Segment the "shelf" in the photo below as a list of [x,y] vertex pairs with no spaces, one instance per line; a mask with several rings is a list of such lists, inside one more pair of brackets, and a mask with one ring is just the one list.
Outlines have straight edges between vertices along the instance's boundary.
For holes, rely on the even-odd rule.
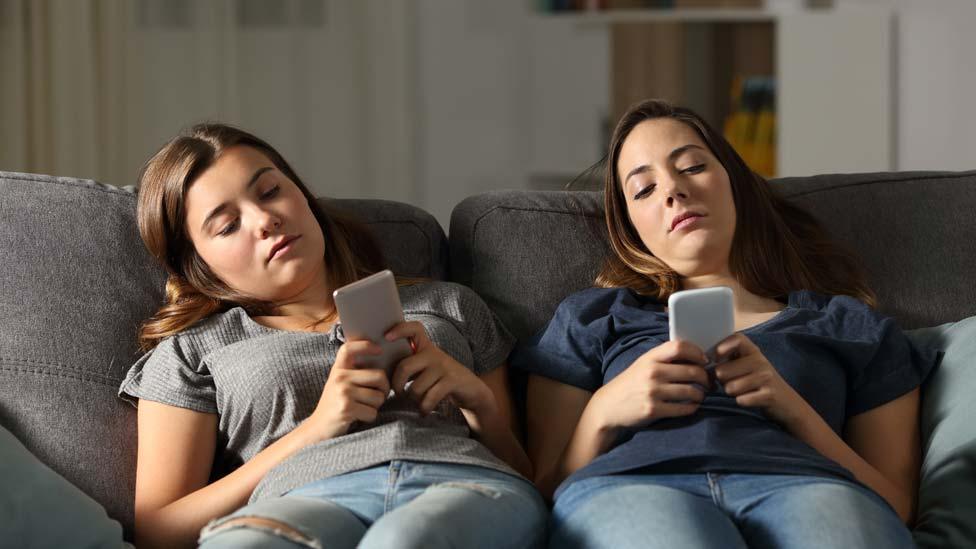
[[564,20],[572,20],[583,26],[598,26],[625,23],[649,23],[660,22],[703,23],[772,22],[787,12],[764,9],[706,9],[684,8],[682,9],[635,9],[550,12],[540,16],[545,19]]

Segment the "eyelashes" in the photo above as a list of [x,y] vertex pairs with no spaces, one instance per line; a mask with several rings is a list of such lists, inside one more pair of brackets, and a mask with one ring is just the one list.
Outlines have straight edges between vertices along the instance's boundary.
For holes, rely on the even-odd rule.
[[[695,165],[679,171],[679,174],[686,175],[693,175],[701,173],[705,170],[706,164],[701,164]],[[640,200],[655,190],[656,184],[651,183],[639,191],[633,196],[633,200]]]
[[[219,236],[226,236],[232,233],[236,229],[238,222],[237,218],[216,234]],[[268,200],[272,198],[277,195],[280,189],[280,186],[276,186],[271,189],[260,196],[261,200]]]

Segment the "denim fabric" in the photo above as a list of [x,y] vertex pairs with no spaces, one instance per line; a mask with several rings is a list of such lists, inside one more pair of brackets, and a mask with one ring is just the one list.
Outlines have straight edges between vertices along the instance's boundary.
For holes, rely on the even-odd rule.
[[[271,548],[411,548],[463,547],[468,548],[518,548],[539,546],[544,538],[547,513],[545,503],[532,485],[520,478],[489,469],[464,465],[393,461],[388,464],[317,481],[291,491],[280,497],[260,500],[208,525],[201,531],[201,549],[262,547]],[[290,530],[275,528],[224,524],[233,518],[254,517],[273,520],[289,526]]]
[[806,548],[843,547],[849,549],[884,547],[890,549],[915,547],[912,536],[893,509],[880,496],[858,484],[834,478],[795,475],[729,474],[619,475],[592,477],[572,483],[556,501],[551,522],[550,547],[562,549],[631,548]]

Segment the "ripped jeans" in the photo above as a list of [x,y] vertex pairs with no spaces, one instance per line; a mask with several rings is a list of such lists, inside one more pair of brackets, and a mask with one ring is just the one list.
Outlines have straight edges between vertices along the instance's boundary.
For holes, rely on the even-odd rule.
[[[540,546],[544,540],[548,509],[536,489],[524,479],[482,467],[437,463],[393,461],[388,464],[320,480],[293,490],[280,497],[261,500],[208,524],[201,532],[199,542],[202,549],[261,547],[266,548],[440,548],[455,547],[528,548]],[[266,519],[255,524],[244,524],[233,519],[246,518]]]

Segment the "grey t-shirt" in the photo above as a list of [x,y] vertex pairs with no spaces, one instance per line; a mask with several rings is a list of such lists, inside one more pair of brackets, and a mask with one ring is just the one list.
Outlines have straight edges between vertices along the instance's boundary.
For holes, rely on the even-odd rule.
[[[340,325],[327,333],[280,330],[258,324],[239,307],[210,317],[175,336],[167,337],[132,366],[119,390],[119,396],[135,405],[139,398],[218,415],[218,448],[222,449],[215,463],[215,476],[231,471],[298,426],[317,406],[337,352],[344,340]],[[486,467],[514,475],[518,474],[472,437],[461,411],[445,399],[429,416],[421,417],[417,403],[407,397],[391,396],[380,409],[375,424],[354,424],[348,434],[305,447],[282,461],[267,473],[251,495],[250,502],[279,495],[310,482],[399,459],[465,464]],[[472,289],[454,283],[428,282],[399,288],[405,319],[422,322],[431,340],[460,363],[480,376],[503,363],[515,340]]]

